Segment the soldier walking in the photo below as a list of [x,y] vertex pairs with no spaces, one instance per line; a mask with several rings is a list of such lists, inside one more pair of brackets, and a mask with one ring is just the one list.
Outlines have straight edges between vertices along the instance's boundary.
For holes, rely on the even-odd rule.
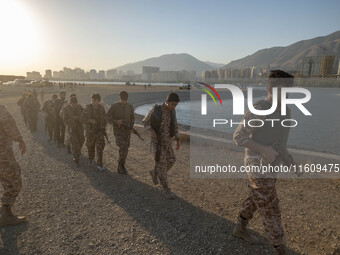
[[60,98],[55,100],[54,104],[53,108],[54,106],[56,116],[55,136],[57,137],[58,143],[58,148],[63,147],[66,145],[64,144],[65,138],[65,125],[60,115],[61,110],[67,103],[66,99],[65,101],[66,96],[66,92],[64,91],[59,92]]
[[3,192],[1,200],[2,204],[2,209],[1,207],[2,214],[0,218],[0,226],[10,225],[22,223],[26,221],[26,218],[22,216],[15,216],[12,211],[14,203],[22,188],[21,169],[15,158],[12,147],[12,142],[18,142],[21,154],[25,154],[26,150],[26,146],[19,131],[13,118],[8,112],[4,105],[0,105],[0,177],[0,181],[3,187]]
[[38,115],[40,108],[40,104],[37,99],[33,94],[29,94],[24,103],[23,102],[23,106],[25,110],[28,126],[31,132],[33,132],[37,131],[37,127]]
[[27,93],[25,91],[22,95],[22,97],[18,100],[17,104],[20,106],[21,114],[23,118],[25,125],[28,126],[26,114],[24,106],[24,103],[27,97]]
[[119,148],[118,170],[117,170],[119,174],[127,174],[127,169],[126,171],[125,165],[128,153],[128,149],[130,145],[131,132],[131,128],[134,124],[134,110],[131,104],[127,103],[128,97],[128,93],[125,91],[120,91],[120,98],[119,102],[114,103],[110,108],[107,113],[107,119],[109,123],[113,125],[113,129],[114,135],[116,139],[116,144]]
[[88,156],[89,160],[88,165],[91,166],[95,157],[95,150],[97,153],[97,168],[101,171],[106,170],[103,166],[103,153],[105,145],[106,128],[107,122],[106,118],[106,114],[104,106],[100,104],[101,98],[100,94],[94,93],[91,97],[91,104],[86,105],[83,115],[84,126],[85,128],[86,144],[88,152]]
[[66,126],[67,132],[67,143],[69,143],[71,147],[71,151],[73,156],[73,160],[78,167],[79,165],[79,161],[81,153],[81,149],[84,143],[85,138],[84,137],[84,131],[82,117],[83,112],[83,108],[78,102],[76,97],[72,97],[69,104],[61,110],[61,117]]
[[151,134],[151,144],[152,152],[155,157],[155,169],[149,172],[155,185],[157,185],[159,180],[164,189],[163,194],[167,199],[174,199],[175,195],[171,191],[168,185],[167,173],[173,166],[176,160],[176,158],[172,146],[172,139],[176,140],[176,150],[179,150],[179,139],[178,128],[175,109],[180,100],[178,95],[175,93],[170,93],[167,97],[165,103],[158,105],[154,105],[144,118],[143,123],[146,130],[150,130]]
[[[293,86],[294,77],[287,73],[280,70],[276,70],[270,72],[267,84],[267,89],[268,95],[266,99],[259,101],[254,104],[255,109],[260,110],[266,110],[271,108],[272,104],[272,97],[273,87],[278,89],[278,107],[275,112],[267,116],[259,116],[252,113],[248,110],[244,116],[241,124],[239,125],[234,134],[234,140],[237,145],[245,147],[245,165],[250,166],[261,166],[261,160],[267,164],[271,164],[279,154],[273,149],[272,144],[276,142],[280,143],[285,148],[286,148],[289,131],[289,127],[284,127],[280,125],[281,121],[277,121],[272,127],[272,122],[264,121],[266,119],[276,119],[281,120],[290,118],[290,110],[287,108],[287,115],[282,117],[280,108],[281,94],[281,88]],[[248,197],[243,203],[239,213],[237,225],[234,230],[233,234],[238,237],[242,238],[251,243],[257,243],[258,241],[256,237],[250,234],[246,227],[248,223],[253,217],[254,214],[258,209],[267,235],[269,240],[274,247],[277,255],[286,254],[284,233],[281,222],[281,213],[276,188],[276,175],[272,173],[268,174],[256,173],[249,172],[248,175],[250,192]],[[263,120],[265,124],[263,126],[256,124],[256,120]],[[248,122],[252,120],[253,125],[249,127]]]
[[52,99],[46,101],[44,104],[42,108],[42,110],[45,114],[45,127],[47,128],[48,132],[49,138],[48,142],[51,142],[53,139],[56,140],[55,133],[55,127],[56,117],[55,110],[53,107],[54,103],[57,98],[57,96],[58,95],[54,94],[52,95]]

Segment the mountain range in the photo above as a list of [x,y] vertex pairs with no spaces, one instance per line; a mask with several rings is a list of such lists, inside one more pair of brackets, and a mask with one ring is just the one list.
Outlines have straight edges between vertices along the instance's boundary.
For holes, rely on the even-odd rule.
[[324,53],[321,47],[326,48],[325,55],[333,55],[340,58],[340,30],[331,34],[297,42],[285,47],[274,47],[260,50],[251,55],[231,62],[222,68],[241,68],[255,66],[260,66],[265,67],[269,65],[274,69],[281,69],[289,71],[294,70],[301,70],[302,66],[302,58],[310,56],[320,56]]
[[309,56],[320,56],[324,53],[322,48],[326,48],[325,55],[333,55],[339,58],[340,56],[340,30],[331,34],[297,42],[285,47],[274,47],[266,49],[262,49],[249,56],[237,60],[231,61],[228,65],[219,64],[207,61],[202,61],[186,53],[174,54],[168,54],[157,57],[150,58],[145,60],[132,63],[117,67],[114,69],[125,71],[131,70],[138,74],[138,73],[142,73],[142,66],[149,66],[160,67],[160,71],[168,71],[195,70],[198,76],[205,70],[215,70],[219,68],[241,68],[254,66],[267,67],[269,64],[271,68],[287,70],[285,71],[301,70],[302,58]]

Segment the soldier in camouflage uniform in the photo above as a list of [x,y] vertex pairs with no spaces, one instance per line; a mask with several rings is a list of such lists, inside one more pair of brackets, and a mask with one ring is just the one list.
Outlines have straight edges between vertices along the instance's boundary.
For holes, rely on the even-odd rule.
[[21,169],[16,160],[12,148],[12,141],[18,142],[22,154],[24,154],[26,150],[26,146],[18,129],[17,129],[15,121],[9,113],[4,105],[0,105],[0,176],[0,181],[3,187],[2,204],[2,215],[0,218],[0,226],[18,224],[26,221],[25,217],[13,215],[12,208],[15,202],[16,198],[19,194],[22,188]]
[[175,195],[170,190],[168,184],[167,173],[173,166],[176,160],[176,158],[172,148],[172,139],[174,138],[176,142],[176,150],[179,150],[179,139],[178,128],[175,109],[179,101],[179,96],[175,93],[170,93],[165,102],[161,105],[154,105],[143,120],[144,127],[151,131],[152,145],[152,152],[155,156],[155,169],[149,172],[155,185],[157,185],[159,180],[164,189],[163,195],[169,199],[174,199]]
[[43,106],[42,109],[42,110],[45,114],[45,124],[48,130],[49,139],[48,142],[51,142],[54,137],[55,142],[56,141],[55,132],[55,123],[56,119],[55,110],[53,107],[54,102],[57,98],[57,96],[58,95],[54,94],[52,95],[52,99],[46,101]]
[[57,138],[59,148],[65,146],[64,142],[65,140],[65,125],[60,115],[61,110],[67,103],[66,99],[65,101],[66,96],[66,92],[64,91],[59,92],[60,98],[55,100],[53,107],[55,110],[56,118],[55,134]]
[[[275,142],[279,142],[281,145],[286,147],[289,131],[289,127],[282,127],[281,122],[277,121],[273,126],[271,122],[265,121],[263,126],[256,120],[277,119],[281,120],[290,118],[290,110],[287,108],[287,115],[282,117],[280,108],[281,92],[281,87],[289,87],[293,85],[293,76],[280,70],[270,71],[267,88],[268,94],[267,99],[259,101],[254,104],[255,109],[260,110],[266,110],[271,108],[272,102],[272,88],[278,88],[278,106],[275,112],[267,116],[259,116],[252,113],[248,110],[244,116],[243,120],[246,125],[240,124],[234,134],[234,140],[237,145],[245,147],[245,165],[250,166],[261,166],[261,159],[265,162],[269,164],[273,162],[278,154],[271,145]],[[248,175],[250,192],[248,197],[242,204],[238,218],[238,223],[234,230],[234,235],[242,238],[252,243],[258,242],[257,238],[249,233],[246,227],[249,220],[251,220],[256,210],[258,209],[267,235],[277,254],[286,254],[285,245],[285,238],[281,222],[281,213],[275,185],[276,181],[276,175],[272,173],[268,174],[249,172]],[[248,120],[253,120],[252,126],[262,126],[260,127],[252,127],[248,125]]]
[[[67,152],[70,154],[72,154],[71,150],[71,146],[68,139],[67,141],[66,139],[66,144]],[[61,115],[64,110],[68,105],[66,102],[66,100],[60,111],[60,117]],[[70,94],[69,99],[70,101],[72,97],[77,98],[76,94],[72,93],[74,94]]]
[[88,151],[89,162],[88,163],[90,167],[95,157],[95,149],[97,152],[97,168],[101,171],[106,170],[103,166],[103,153],[105,145],[106,126],[107,124],[106,118],[106,114],[104,106],[100,104],[101,97],[97,92],[91,96],[91,104],[86,105],[85,110],[84,108],[83,118],[85,130],[86,140],[86,144]]
[[134,110],[131,104],[127,103],[128,97],[128,93],[125,91],[120,91],[120,101],[116,103],[112,104],[110,108],[107,113],[107,119],[109,123],[113,125],[113,130],[116,140],[116,144],[119,148],[118,173],[123,174],[127,174],[125,166],[126,161],[128,153],[128,149],[130,145],[131,131],[127,126],[133,127],[134,123]]
[[24,100],[23,106],[25,110],[27,121],[30,131],[33,132],[37,131],[37,127],[38,115],[40,108],[40,104],[37,99],[33,94],[29,94],[25,101]]
[[22,95],[22,96],[18,101],[17,103],[20,107],[21,112],[25,125],[28,126],[26,114],[24,106],[24,103],[27,97],[27,93],[25,91]]
[[84,143],[85,138],[84,137],[84,131],[82,117],[83,111],[83,107],[78,103],[77,98],[74,97],[70,99],[70,103],[65,107],[63,109],[60,114],[62,119],[66,126],[67,139],[67,143],[71,144],[71,151],[73,155],[73,160],[79,167],[79,161],[81,153],[81,149]]

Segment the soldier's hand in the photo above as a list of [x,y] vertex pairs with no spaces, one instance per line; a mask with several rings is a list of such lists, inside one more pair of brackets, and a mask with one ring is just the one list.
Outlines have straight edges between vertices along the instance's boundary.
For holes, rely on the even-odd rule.
[[121,120],[117,120],[116,123],[118,126],[122,125],[123,123],[123,121]]
[[19,141],[19,146],[21,153],[21,154],[25,154],[26,152],[26,146],[24,141],[22,140]]
[[94,125],[97,123],[96,120],[92,119],[90,119],[89,122]]
[[179,150],[180,146],[180,145],[179,141],[176,141],[176,145],[175,150]]
[[278,155],[280,154],[275,150],[274,150],[272,146],[265,146],[261,154],[263,155],[265,160],[270,164],[273,163],[276,158],[277,154]]

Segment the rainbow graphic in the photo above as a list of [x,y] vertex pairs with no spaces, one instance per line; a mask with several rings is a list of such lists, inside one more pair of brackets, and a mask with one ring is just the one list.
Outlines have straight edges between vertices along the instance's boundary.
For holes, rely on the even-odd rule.
[[[197,82],[197,84],[202,85],[210,89],[217,97],[222,107],[222,102],[220,97],[216,90],[210,85],[200,82]],[[211,97],[215,104],[216,106],[217,104],[217,103],[213,95],[210,91],[206,89],[201,87],[202,86],[197,86],[197,87],[205,92]]]

